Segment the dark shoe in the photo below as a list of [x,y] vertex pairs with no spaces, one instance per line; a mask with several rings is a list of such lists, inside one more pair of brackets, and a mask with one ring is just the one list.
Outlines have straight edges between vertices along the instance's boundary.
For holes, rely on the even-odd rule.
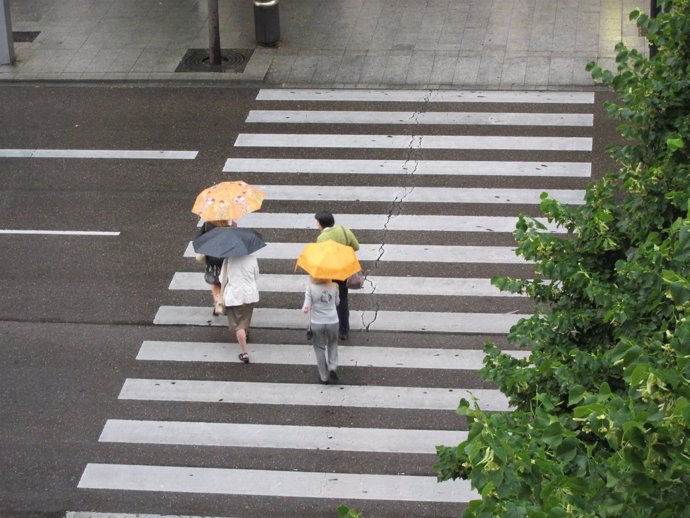
[[240,353],[238,356],[239,359],[246,364],[250,363],[249,362],[249,355],[246,353]]
[[348,340],[349,336],[349,334],[348,333],[344,333],[339,335],[339,339],[343,341]]
[[334,383],[339,381],[339,378],[335,370],[331,370],[330,372],[329,370],[330,380]]
[[330,384],[330,381],[328,380],[321,380],[319,377],[319,382],[322,384],[326,385]]

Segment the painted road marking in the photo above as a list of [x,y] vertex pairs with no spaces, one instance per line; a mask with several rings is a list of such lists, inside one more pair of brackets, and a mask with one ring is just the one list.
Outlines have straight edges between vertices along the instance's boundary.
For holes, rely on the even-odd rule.
[[543,137],[491,136],[408,135],[327,134],[254,133],[240,133],[235,142],[235,147],[306,148],[357,148],[380,149],[453,149],[563,151],[592,151],[592,137]]
[[0,234],[30,235],[60,235],[83,236],[119,236],[121,232],[101,231],[76,231],[54,230],[34,230],[12,229],[0,229]]
[[0,149],[0,158],[86,158],[109,159],[170,159],[193,160],[198,155],[198,151],[152,150],[98,150],[94,149],[90,150],[64,149]]
[[590,178],[592,165],[588,162],[555,162],[541,161],[537,162],[515,161],[457,161],[435,160],[373,160],[351,159],[338,160],[332,159],[266,158],[228,158],[222,171],[233,173],[257,172],[272,173],[345,174],[375,175],[373,174],[394,175],[408,174],[414,175],[481,176],[556,177],[571,177]]
[[307,110],[250,110],[245,122],[249,123],[340,124],[369,124],[458,125],[553,126],[565,127],[576,126],[593,126],[593,114],[545,113],[529,113],[455,112],[411,112],[389,111],[329,111]]
[[[530,264],[525,259],[515,254],[515,247],[487,246],[462,246],[428,245],[360,244],[360,249],[356,252],[360,261],[411,262],[455,263],[508,264]],[[273,242],[253,254],[260,259],[275,259],[296,260],[306,243],[281,243]],[[194,257],[193,247],[190,241],[184,253],[185,257]]]
[[143,379],[127,378],[119,395],[120,400],[250,404],[257,405],[286,405],[429,410],[457,410],[460,400],[476,398],[479,406],[486,411],[510,411],[507,399],[499,390],[450,388],[335,385],[252,382],[164,379]]
[[594,104],[594,92],[524,91],[470,91],[448,90],[393,90],[371,89],[261,89],[257,95],[256,100],[263,101],[321,101],[410,102],[424,103],[429,102],[480,103],[547,103],[570,104]]
[[[453,216],[431,215],[405,215],[389,216],[385,214],[338,214],[338,222],[354,230],[374,230],[440,232],[493,232],[514,233],[519,217],[507,216]],[[314,213],[273,213],[253,212],[243,217],[242,222],[243,226],[261,229],[315,229]],[[545,226],[547,232],[566,233],[568,230],[553,223],[549,223],[546,218],[534,218]]]
[[[363,289],[350,291],[350,296],[356,296],[360,294],[395,295],[413,294],[417,296],[453,296],[476,297],[520,297],[524,295],[501,291],[487,278],[470,278],[367,276]],[[303,293],[309,281],[304,274],[263,274],[259,276],[258,285],[260,292]],[[202,272],[175,272],[168,289],[175,290],[185,290],[208,291],[209,285],[205,283]]]
[[[478,370],[482,368],[485,354],[482,350],[472,349],[449,349],[401,347],[348,346],[339,348],[339,366],[345,367],[405,368],[418,369]],[[196,362],[231,363],[239,362],[236,344],[208,342],[157,341],[145,340],[142,344],[136,359],[146,361]],[[264,364],[297,365],[314,365],[314,354],[312,345],[284,344],[268,344],[250,343],[246,346],[254,362]],[[515,358],[525,358],[529,356],[529,351],[502,351]]]
[[186,515],[166,515],[133,513],[118,513],[104,512],[106,513],[96,512],[70,511],[66,513],[65,518],[233,518],[228,516],[224,517],[196,516]]
[[[514,313],[462,313],[440,312],[375,311],[350,311],[350,326],[352,330],[413,332],[459,333],[482,334],[506,334],[521,318],[528,318],[533,315]],[[212,316],[208,307],[186,306],[160,306],[154,319],[154,324],[163,325],[227,326],[227,318],[223,316]],[[291,309],[258,307],[253,310],[252,327],[282,329],[302,329],[306,327],[307,318],[301,309]]]
[[162,444],[229,447],[282,448],[306,450],[346,451],[424,454],[435,454],[435,445],[456,445],[466,439],[468,432],[458,431],[361,428],[226,423],[166,421],[107,420],[99,440],[101,442],[148,444]]
[[370,500],[444,502],[465,502],[478,497],[467,481],[458,481],[439,483],[434,476],[382,475],[261,470],[106,464],[88,463],[78,484],[79,488],[165,492],[221,494],[313,498],[337,500],[349,499]]
[[330,186],[306,185],[274,185],[264,184],[255,186],[264,191],[267,199],[296,201],[301,200],[314,201],[318,200],[345,201],[424,203],[470,203],[493,204],[540,204],[542,192],[547,192],[550,197],[566,204],[583,204],[585,194],[585,190],[537,189],[451,188],[414,187],[407,188],[376,186],[349,186],[341,188]]

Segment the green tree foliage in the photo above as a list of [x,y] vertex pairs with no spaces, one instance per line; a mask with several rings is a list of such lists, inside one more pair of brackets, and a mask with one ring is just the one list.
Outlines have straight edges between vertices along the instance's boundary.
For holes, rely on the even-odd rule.
[[588,187],[584,206],[567,207],[542,194],[541,209],[546,216],[569,230],[567,238],[549,234],[533,219],[521,216],[516,231],[519,255],[535,263],[536,273],[549,281],[494,278],[494,284],[505,290],[529,295],[536,303],[536,314],[512,327],[509,340],[532,351],[528,359],[520,360],[504,355],[490,342],[482,374],[508,396],[515,412],[488,414],[464,399],[458,411],[468,419],[468,439],[456,447],[438,447],[438,479],[469,479],[482,498],[469,504],[465,517],[690,517],[690,448],[687,442],[690,418],[690,215],[690,0],[659,0],[660,14],[654,19],[637,10],[630,15],[658,50],[651,60],[619,43],[614,73],[590,62],[591,75],[618,93],[617,102],[607,104],[608,113],[622,122],[619,127],[626,144],[609,149],[620,167]]

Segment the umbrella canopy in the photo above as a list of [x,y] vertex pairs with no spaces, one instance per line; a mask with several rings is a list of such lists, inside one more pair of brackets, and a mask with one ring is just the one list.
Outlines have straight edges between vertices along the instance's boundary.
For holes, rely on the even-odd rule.
[[266,246],[266,244],[260,234],[252,229],[244,228],[222,227],[216,227],[198,237],[192,242],[195,252],[204,254],[208,256],[221,258],[230,257],[236,257],[248,255]]
[[265,194],[260,190],[242,181],[225,181],[212,186],[199,193],[191,211],[207,221],[236,220],[243,216],[260,208]]
[[328,240],[323,242],[311,243],[306,245],[298,258],[295,266],[295,270],[300,267],[312,276],[321,279],[326,279],[345,280],[351,275],[362,269],[353,249],[349,246],[343,245],[332,240]]

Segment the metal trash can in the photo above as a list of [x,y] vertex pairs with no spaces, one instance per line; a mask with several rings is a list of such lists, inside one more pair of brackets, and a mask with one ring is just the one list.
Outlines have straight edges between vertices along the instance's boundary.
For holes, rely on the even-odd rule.
[[252,0],[254,5],[255,30],[256,40],[258,44],[269,46],[275,46],[278,42],[280,38],[279,7],[279,0]]

